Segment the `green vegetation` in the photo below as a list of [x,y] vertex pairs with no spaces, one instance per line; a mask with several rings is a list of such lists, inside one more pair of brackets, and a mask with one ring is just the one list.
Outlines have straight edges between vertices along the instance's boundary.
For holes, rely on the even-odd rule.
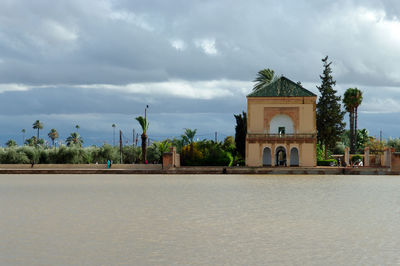
[[52,128],[48,134],[48,137],[52,140],[52,144],[54,148],[55,146],[55,140],[59,138],[59,135],[56,129],[53,128],[53,130]]
[[316,107],[317,117],[317,136],[318,140],[324,147],[325,152],[324,159],[328,159],[328,150],[333,150],[336,144],[340,140],[340,136],[344,131],[345,124],[343,120],[345,112],[341,111],[341,97],[336,95],[337,91],[332,88],[336,83],[332,78],[331,62],[328,63],[328,55],[322,60],[324,68],[323,73],[320,77],[322,82],[320,86],[317,87],[321,94]]
[[241,159],[239,163],[240,165],[244,165],[246,141],[247,129],[247,114],[243,110],[242,114],[234,115],[235,119],[236,119],[235,134],[236,155]]
[[389,138],[386,144],[387,144],[388,147],[395,148],[395,152],[400,152],[400,138]]
[[352,164],[353,164],[359,160],[363,161],[361,160],[363,160],[363,156],[358,154],[354,155],[351,157],[351,160]]
[[353,154],[357,151],[356,142],[357,144],[357,128],[358,112],[358,108],[361,103],[363,98],[362,96],[362,92],[356,88],[351,88],[347,89],[344,95],[343,102],[346,110],[349,114],[350,124],[350,153]]
[[337,165],[337,161],[334,159],[328,159],[324,160],[318,160],[317,162],[317,166],[335,166]]
[[74,132],[70,134],[70,135],[66,140],[67,147],[68,146],[77,146],[82,147],[83,141],[83,140],[80,135],[76,132]]
[[[56,149],[52,149],[40,146],[29,146],[5,148],[0,148],[0,163],[5,164],[83,164],[96,163],[105,164],[108,158],[109,159],[115,162],[119,162],[119,147],[113,147],[110,145],[106,144],[100,147],[93,146],[84,148],[76,145],[73,145],[69,147],[65,146]],[[129,146],[125,146],[122,151],[124,160],[123,163],[131,164],[132,163],[138,163],[140,156],[140,148]],[[160,155],[154,155],[153,160],[158,163],[160,162]]]
[[147,120],[148,119],[141,116],[135,118],[139,123],[141,127],[143,132],[141,136],[142,144],[141,142],[142,150],[142,163],[145,163],[147,159],[146,155],[147,139],[147,133],[146,135],[149,125],[149,124]]
[[268,69],[263,69],[258,72],[256,77],[254,81],[252,82],[256,82],[256,83],[253,88],[253,91],[255,91],[271,83],[274,79],[274,70]]
[[43,130],[43,123],[38,120],[36,120],[33,124],[33,126],[32,124],[33,129],[37,129],[37,136],[36,140],[39,140],[40,138],[39,133],[42,128]]

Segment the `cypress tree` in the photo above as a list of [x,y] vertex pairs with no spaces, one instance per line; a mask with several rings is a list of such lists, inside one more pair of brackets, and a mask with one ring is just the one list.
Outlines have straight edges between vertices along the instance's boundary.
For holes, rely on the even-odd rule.
[[325,148],[325,159],[327,159],[327,149],[332,150],[340,139],[341,134],[344,132],[345,124],[343,121],[345,113],[341,108],[341,97],[336,95],[337,91],[333,89],[336,84],[331,74],[332,73],[331,64],[333,62],[328,62],[328,55],[322,60],[324,69],[320,78],[322,82],[320,86],[317,87],[321,95],[316,107],[317,125],[317,139]]
[[238,153],[243,157],[241,158],[245,158],[245,146],[246,142],[247,126],[247,114],[243,110],[242,114],[234,115],[235,119],[236,119],[235,134],[235,139],[236,149]]

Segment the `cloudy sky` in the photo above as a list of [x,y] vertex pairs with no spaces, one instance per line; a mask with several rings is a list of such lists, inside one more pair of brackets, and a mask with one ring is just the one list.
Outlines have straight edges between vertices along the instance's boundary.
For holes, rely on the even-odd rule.
[[113,143],[112,123],[124,132],[124,141],[132,141],[132,130],[140,131],[134,116],[143,115],[145,106],[149,104],[148,115],[150,122],[149,134],[151,139],[179,136],[185,128],[196,128],[200,138],[211,138],[217,130],[219,138],[234,134],[234,115],[246,109],[246,96],[251,90],[256,72],[264,68],[270,68],[294,81],[301,81],[306,88],[316,93],[322,68],[321,59],[328,54],[333,64],[333,75],[337,83],[336,89],[341,96],[348,87],[357,87],[364,92],[364,101],[360,109],[359,127],[368,129],[372,135],[378,135],[381,129],[384,137],[400,137],[400,3],[396,0],[346,0],[285,0],[277,1],[257,0],[243,1],[213,0],[58,0],[0,0],[0,142],[2,146],[10,138],[22,142],[21,129],[26,128],[28,137],[35,134],[31,124],[38,119],[44,123],[43,136],[53,127],[59,131],[61,139],[65,139],[79,124],[80,132],[87,144]]

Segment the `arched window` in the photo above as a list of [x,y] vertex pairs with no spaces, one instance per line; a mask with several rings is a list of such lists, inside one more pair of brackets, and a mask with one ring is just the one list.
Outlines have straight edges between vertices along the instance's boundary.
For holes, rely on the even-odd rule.
[[270,128],[269,132],[272,134],[294,134],[294,125],[292,120],[288,115],[282,114],[280,114],[273,117],[270,123]]

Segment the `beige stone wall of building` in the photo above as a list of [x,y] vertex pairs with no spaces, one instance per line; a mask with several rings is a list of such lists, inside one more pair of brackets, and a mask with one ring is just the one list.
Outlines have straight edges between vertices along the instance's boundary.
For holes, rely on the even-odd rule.
[[316,148],[315,144],[307,144],[307,143],[301,145],[301,151],[300,153],[304,156],[300,156],[300,165],[306,167],[312,167],[316,166]]
[[[285,113],[285,108],[298,108],[298,114],[297,121],[294,121],[297,133],[316,133],[316,115],[315,111],[316,107],[316,97],[272,97],[258,97],[250,98],[249,96],[248,101],[247,115],[248,113],[248,133],[269,133],[269,127],[265,124],[266,120],[271,120],[273,116],[281,113]],[[271,108],[276,109],[271,113],[270,117],[265,117],[265,112]]]
[[[278,146],[282,146],[286,149],[287,165],[290,165],[290,150],[294,147],[298,148],[299,160],[299,166],[304,166],[309,167],[316,166],[316,139],[310,138],[306,140],[299,137],[302,134],[316,134],[316,97],[248,97],[247,120],[247,128],[248,136],[246,142],[246,165],[251,166],[263,166],[263,151],[264,147],[270,147],[272,152],[272,165],[275,165],[275,151]],[[259,140],[249,139],[249,135],[260,134],[270,134],[270,123],[274,116],[281,114],[286,115],[290,117],[294,126],[294,136],[290,139],[286,139],[282,143],[277,140]]]

